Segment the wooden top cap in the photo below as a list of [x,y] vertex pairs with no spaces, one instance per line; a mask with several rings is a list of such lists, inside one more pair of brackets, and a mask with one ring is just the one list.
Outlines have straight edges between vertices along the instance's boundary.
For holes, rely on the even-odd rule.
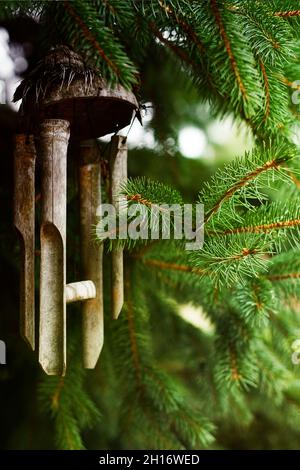
[[138,103],[133,93],[118,85],[113,88],[109,88],[104,80],[97,71],[88,67],[79,55],[66,46],[58,46],[50,51],[48,55],[38,63],[35,69],[21,82],[14,95],[14,101],[23,100],[20,108],[21,126],[25,127],[27,132],[33,132],[44,119],[64,119],[70,122],[71,138],[82,139],[96,138],[116,131],[126,126],[130,123],[134,110],[138,108]]

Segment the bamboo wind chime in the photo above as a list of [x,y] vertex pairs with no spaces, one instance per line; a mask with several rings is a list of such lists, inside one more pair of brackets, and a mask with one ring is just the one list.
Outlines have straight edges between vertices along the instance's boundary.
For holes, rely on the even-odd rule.
[[[118,86],[111,90],[95,71],[87,67],[80,56],[65,46],[59,46],[51,51],[18,87],[14,99],[21,100],[19,132],[16,137],[14,162],[15,172],[14,220],[21,239],[22,257],[20,299],[21,333],[31,347],[35,349],[35,198],[35,169],[36,155],[41,165],[42,177],[40,243],[41,249],[39,307],[39,362],[45,372],[51,375],[64,375],[66,370],[66,304],[82,300],[83,365],[87,368],[95,368],[103,345],[103,245],[93,241],[92,228],[97,224],[97,213],[101,200],[101,170],[99,150],[95,138],[115,132],[129,124],[137,107],[137,101],[133,94]],[[82,271],[83,281],[66,284],[66,259],[67,159],[69,140],[77,146],[79,155],[80,225]],[[118,207],[118,194],[121,185],[127,177],[127,156],[126,137],[116,135],[111,139],[110,164],[110,201]],[[114,248],[112,252],[112,316],[116,319],[121,311],[123,302],[123,253],[121,248]]]

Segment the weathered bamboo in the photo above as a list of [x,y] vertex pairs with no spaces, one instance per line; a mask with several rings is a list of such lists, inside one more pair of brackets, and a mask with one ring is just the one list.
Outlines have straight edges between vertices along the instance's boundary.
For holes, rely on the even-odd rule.
[[79,301],[83,301],[96,298],[96,287],[94,283],[90,280],[82,281],[67,284],[65,288],[66,304],[71,303]]
[[[120,210],[120,203],[121,203],[119,194],[121,186],[127,178],[127,150],[126,137],[118,135],[112,137],[111,142],[110,167],[111,181],[111,203],[114,205],[118,214]],[[112,261],[111,297],[112,311],[112,315],[113,319],[118,319],[120,312],[121,312],[124,300],[123,264],[123,249],[118,247],[113,248],[111,257]]]
[[14,161],[14,172],[15,178],[14,191],[14,222],[21,240],[22,259],[20,281],[20,328],[21,334],[33,349],[35,348],[35,304],[34,273],[35,239],[34,233],[35,221],[35,163],[36,155],[33,136],[28,136],[24,134],[16,134]]
[[42,162],[42,210],[41,233],[41,257],[40,280],[40,318],[39,359],[41,366],[48,375],[64,375],[66,367],[66,307],[65,294],[66,272],[66,200],[67,152],[69,136],[69,125],[68,121],[56,119],[49,119],[42,122],[40,132],[40,154]]
[[82,268],[84,278],[92,280],[96,289],[96,297],[85,301],[82,306],[83,320],[82,318],[83,341],[83,362],[85,368],[94,368],[97,362],[103,346],[104,338],[103,292],[103,245],[95,241],[95,235],[93,235],[97,221],[97,209],[101,203],[101,173],[98,149],[95,141],[90,140],[81,142],[81,162],[79,171],[80,189],[80,212],[81,234],[81,246]]
[[5,365],[6,363],[6,345],[4,341],[0,340],[0,363],[1,365]]

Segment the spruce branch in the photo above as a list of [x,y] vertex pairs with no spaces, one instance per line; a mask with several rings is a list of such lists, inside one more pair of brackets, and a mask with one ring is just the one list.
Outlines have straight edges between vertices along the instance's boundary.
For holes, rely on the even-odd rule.
[[237,356],[236,352],[232,346],[229,347],[230,362],[231,374],[231,378],[234,382],[238,382],[240,381],[242,377],[239,371],[238,365],[237,362]]
[[212,11],[215,17],[216,22],[219,28],[221,37],[222,37],[227,54],[234,74],[239,88],[242,95],[245,100],[247,99],[247,93],[239,71],[237,63],[232,50],[230,41],[227,35],[218,5],[217,0],[210,0]]
[[149,22],[149,27],[150,29],[159,41],[166,46],[185,63],[193,67],[194,70],[197,70],[197,65],[185,51],[184,49],[173,42],[165,38],[161,32],[156,26],[153,20]]
[[73,31],[74,25],[66,21],[65,24],[67,36],[71,37],[77,47],[84,48],[87,56],[104,74],[107,79],[112,82],[121,82],[127,89],[137,82],[137,70],[125,52],[123,46],[114,33],[105,23],[96,10],[91,2],[82,2],[75,0],[71,2],[67,1],[62,1],[62,6],[67,14],[77,26],[77,32],[75,37]]
[[[265,199],[264,192],[264,188],[270,187],[277,180],[291,182],[291,169],[287,167],[288,162],[297,155],[297,151],[293,146],[281,144],[281,145],[259,147],[250,153],[247,153],[244,159],[237,159],[233,162],[225,166],[223,170],[218,170],[209,182],[205,183],[204,188],[200,191],[199,198],[206,208],[205,220],[206,224],[212,220],[213,224],[227,225],[226,229],[239,218],[236,209],[237,206],[245,206],[248,210],[252,208],[249,199],[256,199],[261,200]],[[222,216],[222,211],[225,216],[223,220]],[[209,229],[210,225],[205,228]]]
[[259,62],[261,70],[263,75],[265,91],[265,109],[263,121],[266,122],[269,116],[270,112],[270,93],[268,76],[266,70],[266,69],[262,61],[260,60]]
[[267,326],[271,312],[277,311],[277,303],[276,292],[267,276],[252,280],[244,286],[236,288],[233,293],[233,303],[236,308],[236,310],[245,321],[247,323],[253,328],[258,327]]
[[204,273],[205,275],[205,271],[200,269],[195,268],[192,266],[173,263],[163,261],[155,259],[149,258],[145,258],[147,259],[142,259],[143,264],[147,265],[148,266],[154,267],[158,269],[162,269],[178,271],[189,273],[197,274],[203,276]]
[[[114,347],[115,351],[115,358],[120,368],[120,378],[126,391],[125,400],[122,405],[126,422],[130,419],[130,428],[127,432],[132,434],[135,429],[135,423],[143,421],[148,424],[142,428],[145,434],[143,438],[148,439],[146,429],[150,426],[152,433],[152,441],[157,442],[158,448],[165,448],[167,442],[173,442],[172,446],[176,448],[192,448],[207,445],[212,439],[211,431],[214,427],[199,413],[193,411],[183,399],[182,394],[178,391],[175,380],[152,364],[153,360],[150,343],[144,340],[149,327],[148,322],[149,313],[146,309],[147,304],[136,284],[136,277],[132,277],[134,267],[127,265],[125,274],[126,280],[126,296],[125,313],[118,323],[117,328],[118,333]],[[119,347],[123,351],[123,355],[119,355]],[[180,424],[176,417],[180,414]],[[138,428],[139,435],[142,429]]]
[[163,183],[157,181],[153,181],[148,178],[142,177],[137,178],[129,178],[121,189],[121,195],[124,195],[129,202],[138,203],[147,207],[148,208],[165,204],[171,205],[172,204],[177,204],[182,205],[183,201],[179,192],[173,188]]
[[[298,238],[299,234],[300,216],[299,204],[298,197],[296,197],[288,202],[267,202],[252,210],[247,212],[239,219],[228,228],[216,231],[208,229],[206,233],[208,237],[213,237],[227,235],[234,235],[242,233],[263,233],[268,234],[274,237],[274,244],[281,248],[280,242],[289,241],[292,246],[298,246],[299,242]],[[226,209],[223,214],[226,219]]]
[[268,161],[261,166],[256,168],[252,171],[247,174],[240,180],[235,183],[229,188],[226,191],[216,202],[206,215],[205,218],[205,222],[208,222],[213,215],[219,210],[223,203],[229,199],[238,191],[242,188],[246,186],[250,181],[255,179],[262,173],[270,170],[271,169],[278,169],[280,164],[279,160],[273,159],[274,160]]
[[253,52],[258,59],[269,65],[277,67],[281,67],[282,63],[278,59],[286,60],[293,57],[293,51],[291,50],[288,38],[292,39],[292,30],[287,22],[283,22],[279,19],[274,21],[273,11],[271,5],[266,2],[260,2],[259,6],[250,1],[245,3],[237,10],[233,13],[238,13],[246,35],[252,46]]
[[276,16],[284,18],[299,16],[300,16],[300,10],[292,10],[290,11],[278,11],[274,13],[274,16]]
[[19,15],[29,16],[32,15],[33,17],[37,16],[42,13],[44,9],[47,4],[47,0],[21,0],[23,1],[17,0],[2,0],[0,3],[0,19],[15,17]]
[[250,278],[257,277],[263,272],[267,270],[268,256],[272,251],[272,242],[268,236],[264,235],[263,237],[259,234],[249,234],[246,233],[238,235],[233,239],[226,235],[218,240],[217,245],[213,239],[206,240],[202,249],[198,251],[193,252],[189,255],[192,265],[203,271],[203,275],[209,275],[216,285],[223,286],[227,286],[243,284]]
[[69,352],[72,359],[67,375],[64,377],[44,377],[39,386],[39,400],[45,413],[49,415],[53,418],[55,427],[55,440],[58,447],[65,450],[80,450],[85,448],[81,435],[83,430],[94,426],[100,419],[100,413],[94,402],[92,401],[85,388],[86,371],[82,367],[81,358],[79,354],[81,350],[78,346],[79,339],[76,331],[69,345]]
[[276,284],[276,287],[279,297],[282,296],[284,301],[290,301],[293,296],[298,297],[300,292],[299,275],[300,271],[299,252],[296,248],[288,251],[280,253],[272,258],[266,278],[271,282]]
[[[259,384],[261,392],[281,405],[285,397],[285,395],[293,379],[293,375],[289,369],[286,366],[283,359],[283,355],[279,356],[272,349],[272,345],[261,340],[256,342],[256,347],[257,363],[260,371]],[[271,319],[275,319],[275,315],[270,315]],[[282,341],[282,332],[281,330],[280,335]]]
[[228,389],[242,389],[247,390],[251,387],[257,387],[258,381],[258,370],[255,352],[255,346],[252,332],[248,324],[232,312],[226,315],[217,323],[216,354],[216,361],[214,373],[216,383],[218,388],[226,387]]
[[171,4],[166,5],[164,1],[163,0],[159,0],[159,4],[162,9],[164,10],[167,15],[172,17],[176,23],[180,26],[187,36],[191,41],[193,43],[197,46],[196,47],[200,53],[202,55],[205,50],[205,48],[199,37],[193,29],[191,25],[182,18],[179,14],[175,12],[171,6]]
[[70,2],[65,0],[63,3],[65,9],[72,17],[78,25],[86,38],[114,72],[119,78],[120,72],[118,68],[106,54],[91,32],[82,19],[76,12],[76,10],[71,6]]
[[277,275],[270,275],[266,276],[267,278],[268,279],[272,281],[281,281],[291,279],[299,279],[300,277],[300,273],[285,273],[287,274]]
[[267,224],[255,225],[257,226],[240,227],[233,229],[229,229],[222,232],[210,232],[210,235],[223,235],[243,233],[257,233],[262,232],[267,233],[271,230],[276,229],[280,229],[290,227],[295,227],[299,225],[300,225],[300,219],[295,219],[297,220],[288,220],[279,222],[275,222]]
[[107,0],[100,0],[100,2],[104,5],[105,9],[115,17],[117,17],[118,13],[116,9],[116,6],[111,1]]
[[129,270],[126,270],[125,275],[125,293],[127,301],[126,315],[127,317],[129,335],[130,345],[132,357],[132,361],[134,365],[135,374],[137,386],[139,393],[143,393],[143,389],[144,387],[142,382],[141,369],[140,355],[139,353],[138,344],[135,332],[134,318],[132,298],[131,293],[130,274]]

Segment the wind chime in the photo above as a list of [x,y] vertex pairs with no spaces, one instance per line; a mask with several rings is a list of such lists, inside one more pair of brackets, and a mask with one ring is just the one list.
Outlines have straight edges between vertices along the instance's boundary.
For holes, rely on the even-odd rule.
[[[39,325],[38,352],[40,365],[48,375],[64,375],[66,370],[66,304],[82,300],[83,365],[87,368],[95,368],[103,345],[103,245],[95,242],[92,229],[97,223],[97,211],[101,202],[101,169],[99,149],[96,143],[96,138],[118,131],[129,124],[138,105],[135,96],[121,87],[108,88],[104,80],[93,70],[87,67],[80,56],[65,46],[58,46],[47,55],[20,85],[16,91],[14,100],[22,99],[19,132],[16,136],[14,161],[15,172],[14,222],[21,239],[22,257],[20,297],[21,334],[35,350],[35,174],[36,157],[41,162],[41,201],[40,252]],[[76,142],[79,156],[80,222],[82,274],[84,280],[66,284],[67,157],[69,141]],[[111,140],[110,153],[110,186],[111,202],[117,206],[119,187],[127,177],[127,155],[126,136],[114,135]],[[111,301],[113,318],[117,319],[123,304],[123,253],[121,248],[114,248],[111,255],[112,267],[112,284]]]

